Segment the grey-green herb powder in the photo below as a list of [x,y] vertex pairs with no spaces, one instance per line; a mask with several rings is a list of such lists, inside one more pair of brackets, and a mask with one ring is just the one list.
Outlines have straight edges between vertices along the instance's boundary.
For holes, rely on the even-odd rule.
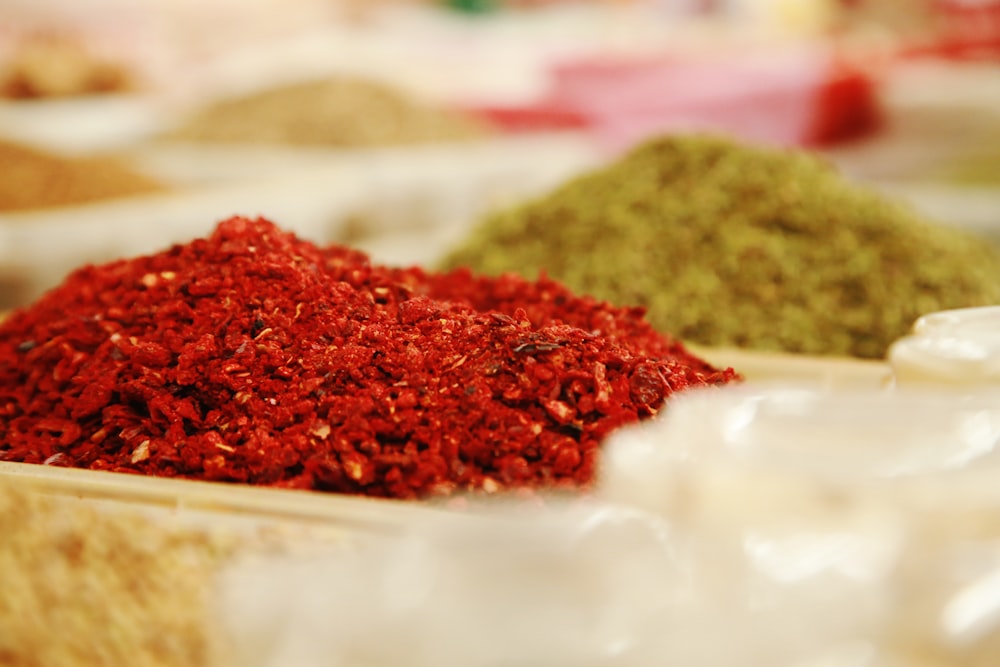
[[806,152],[752,147],[710,136],[675,136],[651,140],[609,167],[573,179],[542,199],[488,216],[442,263],[446,267],[465,265],[490,274],[512,271],[532,278],[542,271],[575,289],[620,304],[646,306],[653,325],[691,343],[799,353],[881,358],[890,343],[907,332],[917,316],[940,309],[1000,303],[1000,251],[961,230],[923,220],[906,208],[843,178],[831,165]]

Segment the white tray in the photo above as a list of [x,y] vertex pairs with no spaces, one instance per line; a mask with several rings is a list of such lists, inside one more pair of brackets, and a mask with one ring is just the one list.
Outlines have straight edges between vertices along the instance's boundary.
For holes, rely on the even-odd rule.
[[385,500],[312,491],[302,491],[177,479],[0,461],[0,481],[22,489],[48,494],[76,498],[92,504],[134,508],[140,511],[165,512],[189,520],[235,523],[254,523],[265,521],[273,523],[335,529],[341,533],[359,533],[390,534],[403,528],[415,517],[430,513],[448,515],[444,510],[427,503]]

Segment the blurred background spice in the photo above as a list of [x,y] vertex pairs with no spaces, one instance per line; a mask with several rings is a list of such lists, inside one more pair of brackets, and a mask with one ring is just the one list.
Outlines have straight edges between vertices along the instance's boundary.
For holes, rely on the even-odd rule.
[[98,55],[71,35],[54,32],[42,32],[29,34],[20,40],[14,50],[0,66],[0,96],[15,99],[59,98],[128,91],[135,87],[135,81],[124,64]]
[[111,156],[64,156],[11,141],[0,140],[0,200],[0,212],[18,211],[79,204],[130,196],[166,191],[167,187],[153,178],[133,170],[127,162]]
[[[1000,123],[998,123],[996,136],[988,141],[984,141],[980,150],[969,153],[939,166],[938,171],[939,180],[959,185],[968,186],[1000,187]],[[997,211],[997,220],[1000,221],[1000,211]]]
[[387,85],[358,78],[337,77],[321,80],[297,82],[218,101],[198,110],[165,136],[170,139],[199,142],[355,146],[373,146],[473,139],[485,135],[488,129],[471,118],[416,101]]
[[910,210],[842,177],[832,166],[805,152],[759,148],[718,137],[690,135],[653,139],[610,166],[575,178],[544,198],[488,216],[441,264],[446,267],[465,266],[491,274],[512,271],[531,277],[543,271],[580,292],[616,303],[647,306],[652,324],[685,340],[702,344],[802,353],[881,358],[892,341],[905,334],[918,315],[942,309],[1000,303],[1000,253],[973,235],[922,219]]

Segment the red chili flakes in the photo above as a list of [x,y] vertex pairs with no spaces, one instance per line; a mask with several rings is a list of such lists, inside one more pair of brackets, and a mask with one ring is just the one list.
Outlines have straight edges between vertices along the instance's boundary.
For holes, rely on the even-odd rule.
[[266,220],[235,218],[222,222],[211,236],[149,256],[81,268],[38,302],[13,314],[0,328],[0,458],[13,461],[402,498],[538,487],[584,488],[593,480],[600,441],[614,428],[654,415],[670,394],[686,387],[728,383],[738,378],[731,369],[717,370],[649,327],[641,312],[574,295],[552,280],[527,281],[513,276],[486,279],[461,270],[442,274],[372,265],[363,254],[341,247],[320,248],[284,232]]

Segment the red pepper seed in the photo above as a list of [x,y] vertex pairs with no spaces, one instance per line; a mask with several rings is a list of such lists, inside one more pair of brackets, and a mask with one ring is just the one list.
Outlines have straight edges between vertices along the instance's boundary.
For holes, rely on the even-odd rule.
[[556,400],[542,400],[541,402],[547,413],[559,424],[567,424],[572,421],[576,414],[576,410],[564,402]]

